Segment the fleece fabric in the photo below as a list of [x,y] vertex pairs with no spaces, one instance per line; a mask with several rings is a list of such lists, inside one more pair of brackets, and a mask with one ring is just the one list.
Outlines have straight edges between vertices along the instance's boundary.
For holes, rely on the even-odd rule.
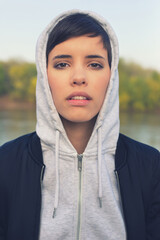
[[53,102],[48,82],[46,68],[46,47],[49,33],[59,21],[69,14],[82,11],[74,11],[66,12],[51,22],[41,34],[37,44],[36,55],[36,60],[38,76],[36,94],[37,110],[37,120],[36,131],[41,141],[44,163],[46,167],[44,177],[42,184],[42,202],[40,232],[40,240],[53,240],[64,239],[68,240],[75,239],[87,240],[92,239],[97,240],[101,239],[118,240],[126,240],[126,234],[119,192],[114,172],[115,166],[115,153],[119,132],[119,103],[118,88],[119,84],[118,73],[118,65],[119,55],[117,38],[110,24],[100,17],[91,12],[86,12],[91,16],[98,20],[109,36],[112,50],[112,57],[111,76],[108,88],[103,105],[100,111],[91,136],[82,158],[82,168],[81,173],[78,169],[78,158],[77,153],[67,136],[58,113]]

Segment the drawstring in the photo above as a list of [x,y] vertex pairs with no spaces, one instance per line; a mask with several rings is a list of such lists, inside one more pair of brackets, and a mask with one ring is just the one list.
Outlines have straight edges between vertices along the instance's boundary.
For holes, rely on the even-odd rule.
[[56,130],[56,140],[55,155],[55,164],[56,176],[56,180],[55,195],[54,207],[53,214],[53,218],[55,217],[57,208],[58,207],[59,195],[59,132],[60,131]]
[[98,195],[100,208],[102,208],[102,162],[101,153],[102,147],[101,138],[102,140],[101,133],[101,126],[98,130],[98,186],[99,184],[98,189]]

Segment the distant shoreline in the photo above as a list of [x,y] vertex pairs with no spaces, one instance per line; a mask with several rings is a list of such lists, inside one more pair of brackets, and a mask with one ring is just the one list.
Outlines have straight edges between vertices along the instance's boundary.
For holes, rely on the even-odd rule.
[[[0,111],[11,110],[36,110],[36,103],[31,102],[27,101],[17,100],[9,98],[11,97],[5,96],[4,97],[0,97]],[[160,109],[151,111],[136,111],[132,109],[128,110],[124,110],[120,109],[120,113],[129,113],[127,114],[136,113],[152,113],[160,115]]]
[[0,110],[24,110],[35,109],[35,103],[27,102],[28,101],[16,100],[12,99],[7,96],[3,96],[5,97],[0,97]]

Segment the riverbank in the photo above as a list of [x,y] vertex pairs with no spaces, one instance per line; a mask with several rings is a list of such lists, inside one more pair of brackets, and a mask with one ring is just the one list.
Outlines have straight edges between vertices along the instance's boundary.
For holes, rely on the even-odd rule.
[[35,109],[35,103],[28,102],[19,100],[15,100],[8,97],[9,96],[3,96],[5,97],[0,97],[0,110],[24,110]]
[[[132,114],[128,113],[120,113],[120,124],[121,122],[120,132],[138,141],[140,141],[155,147],[160,150],[160,125],[159,123],[160,115],[151,114],[147,113],[136,113]],[[19,136],[35,131],[36,127],[36,114],[35,110],[8,110],[0,111],[0,145],[8,141],[16,138]]]
[[[0,111],[5,110],[35,110],[36,108],[36,103],[30,102],[19,100],[11,99],[11,98],[7,96],[2,96],[4,97],[0,97]],[[123,114],[127,113],[129,114],[138,113],[142,113],[142,114],[146,113],[160,115],[160,109],[149,111],[136,111],[132,109],[130,109],[124,110],[120,109],[120,113],[125,113]]]

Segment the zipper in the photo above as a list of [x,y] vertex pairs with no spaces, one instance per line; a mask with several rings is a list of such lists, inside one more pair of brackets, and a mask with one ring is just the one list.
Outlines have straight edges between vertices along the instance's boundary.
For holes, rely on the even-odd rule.
[[78,203],[78,212],[77,227],[77,240],[81,239],[80,238],[81,226],[81,209],[82,201],[81,203],[82,195],[82,164],[83,154],[77,154],[78,162],[79,179],[79,188]]

